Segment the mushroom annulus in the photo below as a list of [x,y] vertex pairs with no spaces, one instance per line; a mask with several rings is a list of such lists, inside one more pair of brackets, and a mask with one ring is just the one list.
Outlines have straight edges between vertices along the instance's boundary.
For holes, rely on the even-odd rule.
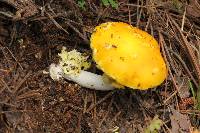
[[145,89],[153,88],[159,85],[164,81],[167,76],[167,70],[166,65],[160,51],[159,43],[148,33],[130,25],[126,23],[120,22],[107,22],[101,24],[95,28],[91,36],[90,41],[90,46],[92,50],[92,56],[98,68],[104,72],[104,76],[100,75],[86,71],[86,69],[90,66],[87,61],[87,57],[85,57],[80,53],[75,50],[68,52],[64,49],[62,51],[59,55],[61,59],[58,64],[51,64],[49,69],[50,75],[54,80],[63,77],[67,79],[75,82],[84,87],[92,89],[101,90],[111,90],[115,88],[119,88],[128,87],[134,89],[147,90]]

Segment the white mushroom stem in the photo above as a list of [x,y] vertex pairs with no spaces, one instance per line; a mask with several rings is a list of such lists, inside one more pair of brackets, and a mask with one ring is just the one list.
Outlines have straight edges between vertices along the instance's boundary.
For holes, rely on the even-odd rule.
[[66,75],[65,73],[63,77],[71,81],[75,82],[81,86],[84,87],[91,89],[100,90],[112,90],[115,88],[109,83],[104,81],[103,77],[102,75],[98,75],[87,71],[81,70],[81,72],[79,74],[75,75]]
[[[80,73],[76,74],[66,74],[62,73],[62,78],[63,77],[68,80],[72,81],[78,84],[83,87],[91,89],[100,90],[104,90],[102,91],[109,90],[113,90],[114,88],[111,84],[111,83],[105,81],[103,76],[102,75],[98,75],[87,71],[81,70]],[[61,75],[61,70],[62,70],[60,66],[61,65],[51,64],[50,67],[50,75],[54,80],[58,80],[57,77],[60,78],[61,76],[58,75]],[[51,74],[52,72],[53,74],[53,75]]]

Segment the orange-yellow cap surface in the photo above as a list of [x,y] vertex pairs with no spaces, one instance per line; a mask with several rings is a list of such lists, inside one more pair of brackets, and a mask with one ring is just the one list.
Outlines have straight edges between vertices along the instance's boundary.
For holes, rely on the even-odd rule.
[[156,40],[150,35],[148,33],[130,25],[122,22],[108,22],[100,25],[96,27],[91,36],[91,46],[93,53],[93,58],[94,60],[102,71],[122,85],[135,89],[139,89],[143,90],[155,87],[161,84],[167,76],[167,72],[166,65],[161,55],[159,46]]

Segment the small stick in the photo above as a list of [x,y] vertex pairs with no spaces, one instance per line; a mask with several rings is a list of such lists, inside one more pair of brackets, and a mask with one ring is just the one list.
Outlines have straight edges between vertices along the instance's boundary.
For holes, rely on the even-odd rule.
[[183,16],[181,27],[181,31],[185,31],[183,30],[184,28],[185,21],[186,11],[186,6],[185,9]]
[[32,73],[30,70],[25,76],[16,86],[13,91],[14,94],[22,85]]
[[86,113],[90,112],[94,107],[102,103],[103,102],[112,95],[114,94],[114,91],[112,91],[108,93],[105,97],[100,100],[95,104],[92,104],[86,111]]

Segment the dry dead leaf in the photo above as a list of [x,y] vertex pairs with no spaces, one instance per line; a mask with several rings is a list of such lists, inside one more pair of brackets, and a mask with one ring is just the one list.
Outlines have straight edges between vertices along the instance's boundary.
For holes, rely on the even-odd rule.
[[177,78],[178,85],[180,89],[179,90],[179,94],[181,98],[188,98],[190,95],[189,89],[190,91],[189,86],[189,81],[187,80],[190,80],[186,77],[177,77],[176,80]]
[[15,1],[14,5],[15,4],[17,8],[18,9],[16,13],[16,17],[22,17],[26,18],[34,15],[39,12],[38,7],[34,2],[35,1],[29,0],[17,0],[19,1]]
[[196,0],[190,0],[190,2],[188,6],[186,7],[187,15],[190,16],[196,17],[200,17],[200,3]]
[[190,131],[191,123],[189,118],[186,114],[182,114],[173,108],[171,108],[172,112],[172,115],[170,116],[172,129],[172,133],[188,132]]

